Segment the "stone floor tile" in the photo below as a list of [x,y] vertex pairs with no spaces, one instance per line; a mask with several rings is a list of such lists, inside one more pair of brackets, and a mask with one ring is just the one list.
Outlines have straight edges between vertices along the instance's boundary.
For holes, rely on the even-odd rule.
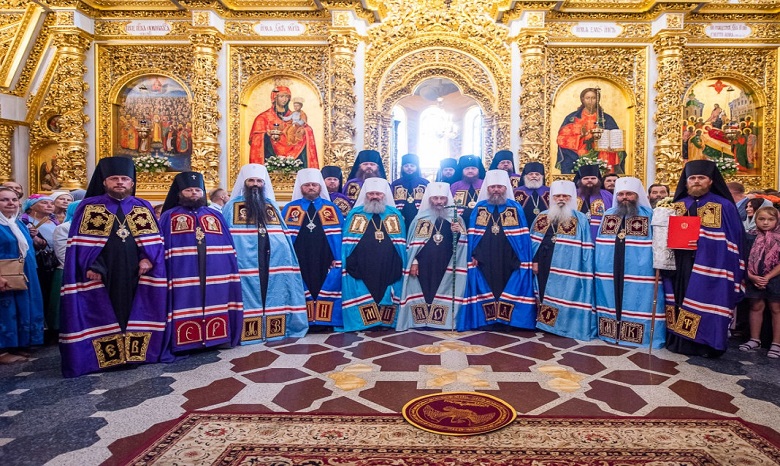
[[616,370],[602,376],[603,378],[625,383],[631,385],[658,385],[669,379],[669,377],[655,373],[635,370]]
[[431,365],[438,364],[441,358],[437,355],[433,356],[416,354],[410,351],[381,358],[375,358],[372,362],[380,367],[382,371],[393,371],[414,372],[418,371],[419,367],[425,365]]
[[735,396],[716,390],[710,389],[698,383],[684,380],[679,380],[668,387],[689,403],[695,405],[709,408],[728,413],[735,413],[740,409],[731,403]]
[[309,374],[300,370],[291,368],[269,368],[249,373],[245,373],[244,377],[256,383],[283,383],[309,376]]
[[228,401],[246,387],[244,383],[236,379],[230,378],[215,381],[201,388],[190,390],[183,393],[183,395],[188,401],[182,404],[182,408],[188,411],[192,411],[217,404],[223,403]]
[[335,333],[335,334],[328,336],[324,342],[324,343],[333,347],[340,348],[344,348],[352,345],[357,342],[365,340],[362,334],[356,333]]
[[365,341],[348,350],[352,355],[353,357],[361,359],[368,359],[394,352],[403,351],[396,347],[375,341]]
[[559,398],[561,396],[553,391],[543,388],[538,382],[498,382],[500,389],[498,392],[494,391],[484,391],[484,393],[494,396],[498,396],[503,400],[512,405],[519,414],[526,414]]
[[621,385],[599,380],[588,382],[591,388],[585,394],[593,399],[603,401],[613,409],[624,413],[631,414],[635,413],[647,405],[645,400],[630,388]]
[[600,362],[598,358],[569,352],[565,354],[557,363],[566,366],[570,367],[576,371],[579,372],[592,375],[600,372],[607,368]]
[[467,342],[473,345],[478,345],[490,348],[498,348],[519,342],[519,339],[509,334],[501,333],[494,333],[490,334],[485,332],[481,332],[458,339]]
[[578,345],[578,342],[575,340],[548,333],[542,333],[539,339],[539,341],[543,343],[548,344],[556,348],[567,349]]
[[493,372],[525,372],[529,370],[531,366],[535,365],[537,362],[533,360],[506,354],[502,352],[492,352],[492,353],[481,355],[468,355],[468,361],[470,366],[487,366],[492,367]]
[[630,352],[631,350],[624,348],[616,346],[590,345],[586,345],[580,347],[575,350],[578,352],[588,354],[596,356],[620,356]]
[[372,388],[361,391],[361,397],[386,408],[391,412],[400,413],[403,406],[411,400],[424,395],[441,392],[441,390],[421,389],[417,388],[417,382],[401,382],[379,381]]
[[233,364],[232,371],[239,373],[255,369],[263,368],[268,366],[280,357],[272,351],[262,350],[253,353],[247,356],[233,359],[230,361]]
[[635,353],[628,356],[629,360],[642,369],[674,375],[679,373],[677,362],[662,359],[654,355],[650,355],[646,353]]
[[346,364],[350,362],[342,353],[335,351],[332,351],[311,356],[303,366],[307,369],[323,374],[334,370],[339,366]]
[[553,359],[558,351],[538,342],[526,342],[521,344],[502,349],[504,351],[539,360],[546,361]]
[[403,333],[392,335],[382,338],[382,342],[392,343],[407,348],[414,348],[420,346],[433,344],[444,340],[444,338],[435,334],[429,333],[407,332],[403,332]]
[[296,345],[290,345],[282,347],[277,348],[276,350],[283,353],[288,354],[314,354],[329,350],[330,349],[322,345],[304,344],[300,344]]
[[291,412],[298,411],[309,408],[314,401],[324,398],[330,395],[331,391],[325,388],[324,389],[325,381],[318,379],[311,379],[302,381],[287,383],[272,401],[284,409]]
[[539,414],[539,415],[552,416],[574,417],[581,416],[604,417],[614,417],[614,414],[603,410],[595,403],[579,399],[570,399]]

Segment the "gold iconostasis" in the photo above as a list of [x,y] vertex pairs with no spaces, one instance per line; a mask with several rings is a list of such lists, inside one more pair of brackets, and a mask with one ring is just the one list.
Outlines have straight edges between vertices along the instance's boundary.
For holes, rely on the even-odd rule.
[[[400,141],[394,111],[402,100],[419,93],[420,85],[434,78],[452,83],[456,92],[479,109],[478,141],[470,144],[487,165],[498,150],[513,149],[519,166],[531,160],[543,162],[552,178],[568,178],[583,163],[600,163],[605,171],[635,176],[646,182],[675,183],[686,160],[711,159],[731,178],[751,189],[777,188],[778,58],[780,47],[780,7],[773,0],[715,1],[693,3],[633,1],[515,2],[504,0],[449,0],[365,2],[253,1],[196,2],[149,1],[49,2],[48,8],[23,0],[0,0],[0,58],[0,158],[0,178],[22,180],[31,192],[84,188],[96,160],[110,156],[131,157],[138,168],[139,194],[161,199],[177,171],[203,171],[208,187],[231,187],[243,163],[262,162],[278,173],[337,164],[346,170],[363,147],[381,152],[387,173],[398,173],[399,147],[418,147],[421,120],[417,111],[407,112],[408,130]],[[459,156],[466,145],[456,139],[445,156]],[[463,137],[463,128],[446,135],[452,139]]]

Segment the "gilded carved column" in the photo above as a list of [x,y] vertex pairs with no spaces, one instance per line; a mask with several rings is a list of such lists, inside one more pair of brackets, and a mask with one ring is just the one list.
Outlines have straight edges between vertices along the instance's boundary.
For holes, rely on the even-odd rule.
[[220,148],[218,140],[219,131],[218,120],[222,117],[216,107],[219,100],[218,90],[220,83],[217,77],[218,54],[222,46],[222,41],[214,31],[194,32],[189,36],[193,49],[193,77],[191,83],[193,97],[192,110],[193,120],[192,143],[193,147],[192,158],[192,170],[203,174],[206,187],[210,189],[219,186],[219,170]]
[[682,137],[679,124],[680,118],[680,106],[684,93],[683,62],[683,53],[687,38],[678,32],[673,33],[661,32],[658,37],[653,43],[653,48],[658,58],[658,77],[655,84],[657,95],[655,99],[657,109],[654,117],[656,124],[655,135],[657,143],[655,148],[656,172],[655,182],[672,186],[677,180],[682,169],[683,162],[681,152]]
[[331,94],[331,111],[332,139],[330,145],[330,152],[325,160],[325,164],[340,166],[347,174],[355,158],[354,137],[356,132],[355,123],[355,108],[357,101],[354,88],[356,83],[355,72],[355,55],[359,41],[356,32],[351,28],[332,28],[329,36],[330,58]]
[[57,153],[58,164],[61,168],[60,177],[63,189],[80,189],[86,187],[87,132],[85,126],[89,119],[85,113],[87,102],[85,94],[89,87],[84,80],[87,69],[85,63],[86,53],[92,40],[84,33],[72,28],[67,28],[55,34],[54,45],[57,49],[55,73],[48,91],[61,115],[58,124],[60,128]]
[[14,181],[12,170],[13,162],[11,151],[12,146],[11,141],[15,128],[16,127],[12,124],[4,122],[0,122],[0,183],[8,181]]
[[547,150],[547,138],[544,132],[545,109],[547,92],[545,87],[544,80],[546,69],[546,54],[548,39],[546,31],[529,31],[519,37],[519,44],[522,62],[522,74],[520,78],[521,91],[520,96],[520,126],[521,148],[518,161],[522,165],[530,161],[542,161]]

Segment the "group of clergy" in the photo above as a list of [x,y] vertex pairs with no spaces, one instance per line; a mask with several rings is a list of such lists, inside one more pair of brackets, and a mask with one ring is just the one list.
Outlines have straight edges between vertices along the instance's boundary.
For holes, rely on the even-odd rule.
[[[653,265],[651,208],[639,179],[620,177],[612,195],[601,189],[599,167],[582,167],[573,182],[557,181],[545,187],[543,165],[529,162],[518,176],[511,151],[499,151],[487,173],[478,157],[464,155],[457,163],[443,162],[436,183],[421,178],[417,156],[404,156],[401,177],[390,185],[377,151],[361,151],[342,190],[338,167],[298,171],[291,201],[279,209],[266,167],[257,163],[242,166],[228,201],[220,208],[206,205],[203,177],[197,172],[181,172],[173,180],[158,223],[148,202],[135,196],[135,170],[130,158],[102,158],[71,224],[64,268],[60,344],[63,374],[71,377],[127,364],[170,361],[193,349],[302,337],[312,328],[358,331],[378,327],[465,330],[506,326],[543,330],[581,340],[596,338],[631,346],[663,347],[669,333],[688,345],[680,352],[712,354],[724,350],[726,336],[713,306],[734,307],[740,277],[738,256],[734,272],[717,274],[718,267],[734,267],[728,217],[733,207],[718,188],[704,204],[686,188],[686,172],[705,173],[713,185],[723,182],[714,165],[688,163],[675,196],[680,210],[690,209],[688,196],[700,207],[689,212],[703,217],[700,250],[725,246],[726,259],[687,257],[683,273],[670,274],[661,288]],[[694,294],[693,288],[718,285],[712,280],[729,281],[729,290],[715,302]]]

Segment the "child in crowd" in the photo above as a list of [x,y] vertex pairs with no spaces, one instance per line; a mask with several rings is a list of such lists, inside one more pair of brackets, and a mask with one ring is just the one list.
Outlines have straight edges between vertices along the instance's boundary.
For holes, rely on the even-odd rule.
[[780,213],[775,207],[761,207],[755,212],[756,238],[749,255],[747,270],[748,277],[746,289],[746,296],[750,301],[750,339],[738,348],[743,351],[751,351],[761,346],[760,335],[766,303],[768,302],[772,317],[772,342],[767,357],[775,359],[780,358],[780,224],[778,220]]

